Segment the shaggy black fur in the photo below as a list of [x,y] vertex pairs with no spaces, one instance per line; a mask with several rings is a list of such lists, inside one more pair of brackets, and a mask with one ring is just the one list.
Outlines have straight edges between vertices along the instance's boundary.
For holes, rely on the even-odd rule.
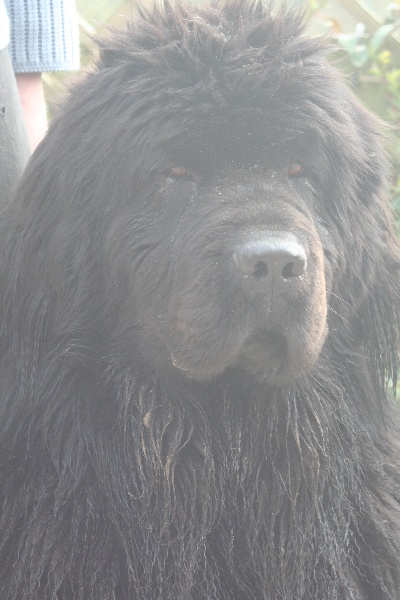
[[[1,218],[1,461],[0,598],[7,600],[396,600],[400,599],[400,457],[396,448],[392,409],[387,399],[387,381],[396,377],[400,320],[400,259],[385,195],[387,169],[375,121],[355,100],[326,59],[326,43],[305,37],[302,19],[294,12],[231,1],[196,8],[168,6],[141,16],[126,31],[102,46],[99,66],[73,93],[31,161],[18,194]],[[287,261],[277,269],[275,248]]]

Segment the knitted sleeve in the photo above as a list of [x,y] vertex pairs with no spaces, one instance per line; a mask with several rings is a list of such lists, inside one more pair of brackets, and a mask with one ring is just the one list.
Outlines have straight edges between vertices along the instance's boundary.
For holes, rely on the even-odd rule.
[[5,0],[7,10],[11,26],[11,36],[9,49],[15,73],[74,70],[79,68],[79,37],[78,24],[74,0]]

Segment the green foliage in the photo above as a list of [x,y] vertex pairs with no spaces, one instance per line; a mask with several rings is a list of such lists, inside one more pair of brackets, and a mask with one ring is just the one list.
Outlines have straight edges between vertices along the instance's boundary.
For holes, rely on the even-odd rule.
[[[334,35],[336,41],[342,49],[346,57],[347,68],[351,73],[351,80],[354,84],[355,90],[366,105],[393,126],[388,146],[388,150],[392,157],[394,174],[392,185],[392,200],[397,221],[400,225],[400,66],[400,45],[397,57],[389,48],[387,44],[389,36],[394,32],[400,31],[400,0],[396,0],[387,5],[383,24],[373,32],[368,32],[364,23],[357,23],[353,32],[349,33],[342,33],[340,24],[335,20],[330,21],[335,27]],[[324,0],[308,0],[311,12],[318,14],[324,6]]]
[[[347,52],[350,61],[354,67],[359,68],[366,67],[371,61],[375,61],[378,57],[378,53],[388,35],[393,32],[396,27],[396,22],[391,23],[387,23],[378,28],[370,37],[366,32],[366,26],[362,23],[358,23],[354,31],[349,34],[341,34],[337,35],[337,41]],[[390,64],[390,53],[386,51],[386,58]]]

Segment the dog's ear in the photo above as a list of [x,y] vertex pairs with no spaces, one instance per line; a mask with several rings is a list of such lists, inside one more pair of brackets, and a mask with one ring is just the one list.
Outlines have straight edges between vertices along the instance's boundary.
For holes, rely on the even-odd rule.
[[388,378],[396,382],[399,366],[400,336],[400,249],[394,235],[392,215],[381,198],[375,198],[375,203],[377,237],[366,240],[366,246],[363,253],[362,270],[361,276],[373,278],[367,289],[367,294],[361,314],[364,346],[369,357],[369,362],[382,383]]
[[378,124],[378,134],[375,123],[370,124],[371,116],[366,120],[364,110],[358,109],[354,116],[360,132],[360,137],[364,144],[365,159],[363,167],[358,174],[357,189],[358,187],[359,210],[365,213],[364,218],[369,221],[370,236],[366,235],[362,241],[361,256],[360,281],[364,285],[366,297],[361,314],[366,351],[369,356],[369,361],[382,383],[389,377],[396,381],[399,364],[400,338],[400,247],[395,232],[396,228],[389,200],[390,176],[387,158],[383,150],[383,124]]
[[[353,129],[352,139],[358,143],[341,159],[342,163],[335,174],[338,185],[332,192],[332,201],[336,207],[336,226],[346,232],[342,236],[344,263],[338,287],[330,304],[343,318],[341,329],[343,336],[351,333],[363,349],[372,378],[381,386],[389,377],[395,380],[399,366],[400,332],[400,249],[395,232],[395,224],[389,200],[390,176],[389,164],[384,149],[383,125],[366,111],[351,94],[347,91],[347,112],[350,117]],[[341,178],[340,173],[345,168],[349,176]],[[347,185],[340,186],[341,179]]]

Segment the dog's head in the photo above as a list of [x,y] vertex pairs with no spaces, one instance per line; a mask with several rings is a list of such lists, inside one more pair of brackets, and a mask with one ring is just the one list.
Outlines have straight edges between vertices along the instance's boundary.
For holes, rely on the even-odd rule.
[[[67,218],[69,232],[76,230],[74,255],[86,231],[92,241],[93,263],[104,265],[96,268],[96,291],[103,300],[99,314],[105,315],[120,346],[125,339],[125,351],[138,343],[143,356],[158,367],[180,370],[197,379],[210,379],[230,367],[243,369],[272,384],[285,384],[313,367],[319,356],[330,327],[332,335],[360,342],[368,302],[397,260],[387,243],[392,233],[382,198],[387,170],[373,119],[360,107],[326,58],[326,42],[305,35],[302,18],[295,12],[265,8],[258,4],[230,0],[203,7],[165,7],[135,21],[125,33],[103,45],[99,67],[73,95],[62,117],[54,125],[36,160],[57,160],[58,181],[71,181],[67,197],[58,195],[55,209],[59,213],[52,242],[54,255]],[[51,146],[59,128],[66,134],[61,153]],[[60,307],[64,306],[65,290],[74,274],[59,284]],[[79,272],[78,257],[69,269]]]

